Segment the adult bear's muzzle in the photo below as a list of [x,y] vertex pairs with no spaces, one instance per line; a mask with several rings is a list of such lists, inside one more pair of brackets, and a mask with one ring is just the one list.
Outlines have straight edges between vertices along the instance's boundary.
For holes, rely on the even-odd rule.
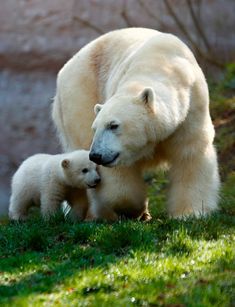
[[93,142],[90,149],[89,159],[99,165],[101,165],[109,167],[116,165],[116,161],[120,154],[120,145],[118,140],[116,136],[110,131],[105,130],[100,132],[96,132],[96,133],[93,139]]
[[91,150],[89,155],[89,159],[99,165],[108,166],[113,166],[111,165],[115,162],[119,155],[119,153],[112,153],[104,154],[97,152],[96,152],[93,150]]

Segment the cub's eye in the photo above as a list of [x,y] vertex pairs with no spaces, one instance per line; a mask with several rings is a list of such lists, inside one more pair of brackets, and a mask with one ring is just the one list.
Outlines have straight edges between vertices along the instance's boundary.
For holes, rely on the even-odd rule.
[[115,130],[120,126],[116,123],[110,123],[109,128],[111,130]]
[[88,170],[89,169],[85,168],[82,170],[82,174],[83,172],[84,174],[88,172]]

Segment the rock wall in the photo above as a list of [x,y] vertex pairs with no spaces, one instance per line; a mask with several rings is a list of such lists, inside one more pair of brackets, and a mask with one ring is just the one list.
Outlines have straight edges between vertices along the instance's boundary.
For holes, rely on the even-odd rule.
[[[140,26],[149,27],[177,34],[187,41],[186,37],[174,21],[163,0],[56,0],[47,1],[43,0],[2,0],[0,12],[0,64],[6,67],[35,68],[44,67],[59,67],[68,58],[88,42],[102,33],[118,28],[130,26]],[[198,21],[210,43],[212,49],[218,50],[225,59],[233,58],[235,50],[235,23],[234,19],[235,1],[231,0],[199,0],[190,2],[195,3],[194,8]],[[198,45],[202,44],[202,40],[193,23],[185,0],[168,0],[178,17],[194,38]],[[201,2],[201,6],[196,5]]]

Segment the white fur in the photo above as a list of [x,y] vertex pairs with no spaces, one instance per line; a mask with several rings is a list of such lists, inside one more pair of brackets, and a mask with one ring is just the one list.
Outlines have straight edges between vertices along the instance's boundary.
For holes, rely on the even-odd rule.
[[[10,218],[16,220],[22,220],[27,218],[28,209],[32,205],[41,205],[41,211],[44,217],[54,214],[58,209],[63,200],[67,200],[72,207],[73,205],[73,193],[75,192],[79,194],[79,199],[81,202],[84,198],[85,190],[90,187],[94,187],[99,176],[96,170],[96,164],[95,164],[89,160],[89,152],[84,150],[79,150],[70,153],[54,155],[44,154],[37,154],[25,160],[14,175],[12,181],[12,194],[10,199],[9,214]],[[80,210],[88,204],[80,203]]]
[[151,217],[148,211],[148,201],[146,198],[146,187],[141,175],[138,167],[127,168],[123,167],[115,168],[102,168],[101,172],[102,176],[102,183],[95,189],[87,191],[90,202],[90,204],[86,220],[90,220],[103,219],[111,221],[115,221],[121,216],[132,218],[140,218],[143,220],[150,220]]
[[[98,150],[108,157],[114,157],[116,152],[120,152],[119,157],[108,166],[113,168],[100,168],[103,183],[101,191],[97,189],[92,198],[96,208],[101,207],[103,199],[114,207],[124,195],[132,204],[131,208],[138,203],[138,198],[144,198],[145,192],[140,196],[136,192],[136,197],[133,201],[133,187],[135,181],[140,182],[142,174],[147,167],[157,167],[163,162],[169,163],[170,171],[170,188],[168,202],[169,213],[174,217],[180,217],[191,214],[198,216],[216,210],[218,201],[219,181],[216,153],[213,145],[214,131],[209,112],[209,100],[207,84],[203,74],[193,55],[186,45],[175,36],[148,29],[136,28],[131,28],[111,32],[95,40],[83,48],[63,67],[58,76],[57,83],[57,91],[53,107],[53,118],[59,132],[65,151],[83,147],[87,149]],[[112,121],[118,122],[120,126],[114,132],[107,128]],[[125,188],[123,184],[123,177],[120,173],[119,168],[125,173]],[[104,106],[94,107],[98,103]],[[90,127],[93,126],[94,136]],[[136,174],[135,166],[139,170]],[[94,108],[97,114],[95,119]],[[146,100],[146,90],[148,94]]]

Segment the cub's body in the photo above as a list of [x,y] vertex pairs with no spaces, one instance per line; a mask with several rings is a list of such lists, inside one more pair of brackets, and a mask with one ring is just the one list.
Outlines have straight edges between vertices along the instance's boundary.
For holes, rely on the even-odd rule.
[[54,155],[42,154],[37,154],[25,160],[21,165],[13,177],[12,182],[12,194],[10,200],[9,215],[11,219],[18,220],[26,219],[29,207],[33,205],[41,206],[41,211],[44,217],[45,217],[55,214],[61,204],[66,199],[72,207],[73,205],[73,193],[76,192],[79,197],[79,211],[82,211],[87,206],[86,193],[87,188],[96,186],[96,185],[100,178],[96,170],[96,164],[89,160],[89,152],[84,150],[80,150],[71,153]]

